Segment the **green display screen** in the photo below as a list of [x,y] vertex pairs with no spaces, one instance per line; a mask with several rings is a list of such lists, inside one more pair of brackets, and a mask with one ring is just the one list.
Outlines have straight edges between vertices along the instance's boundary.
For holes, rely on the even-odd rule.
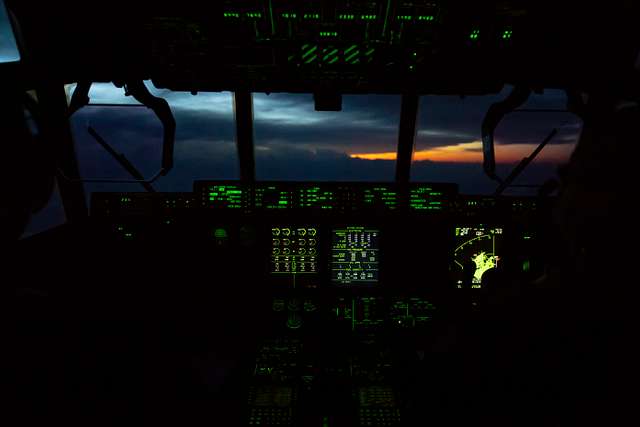
[[254,192],[254,205],[257,210],[268,210],[266,211],[293,209],[330,211],[334,209],[336,205],[336,195],[334,191],[317,185],[299,184],[292,185],[272,184],[263,184],[256,186]]
[[458,288],[470,287],[471,288],[481,288],[483,275],[489,270],[498,268],[502,260],[503,227],[497,227],[472,226],[473,227],[456,227],[455,231],[454,270],[455,282]]
[[385,186],[376,186],[378,187],[368,188],[363,190],[362,197],[363,206],[365,209],[370,208],[382,208],[386,210],[396,210],[398,206],[398,196],[396,191]]
[[317,227],[305,227],[283,226],[281,227],[272,227],[271,232],[271,261],[270,272],[273,274],[293,275],[298,274],[317,274],[318,240]]
[[245,194],[243,189],[238,185],[233,185],[222,184],[218,185],[213,185],[207,186],[204,194],[205,200],[205,205],[212,208],[231,209],[242,209],[245,204]]
[[410,194],[409,206],[411,211],[438,211],[444,209],[443,193],[441,190],[435,189],[429,186],[420,186],[411,189]]
[[287,188],[282,188],[282,186],[270,185],[260,186],[255,188],[254,193],[254,205],[256,209],[274,210],[287,209],[292,209],[294,206],[294,196],[293,198],[294,191]]
[[332,282],[343,285],[356,284],[370,285],[379,283],[379,229],[356,226],[335,229],[332,232],[331,274]]
[[324,189],[319,186],[308,186],[303,188],[298,189],[298,207],[305,209],[333,210],[335,206],[335,194],[332,190]]

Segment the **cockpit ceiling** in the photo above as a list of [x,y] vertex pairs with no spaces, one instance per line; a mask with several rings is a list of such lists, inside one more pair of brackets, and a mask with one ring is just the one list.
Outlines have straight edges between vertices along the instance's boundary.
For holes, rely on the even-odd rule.
[[[119,1],[106,2],[103,7],[67,1],[45,4],[32,0],[6,1],[19,22],[24,41],[31,53],[31,64],[47,64],[48,78],[57,77],[66,81],[107,81],[137,78],[152,79],[157,87],[189,91],[247,90],[300,92],[477,94],[495,92],[506,83],[538,87],[581,88],[604,86],[608,89],[627,85],[634,80],[633,65],[637,53],[638,27],[632,23],[639,7],[633,2],[609,2],[595,6],[583,4],[579,9],[548,1],[362,0],[339,1],[331,0],[229,0],[214,2],[181,2],[164,5],[149,2],[148,7],[119,7]],[[34,67],[26,73],[37,81],[41,68]]]

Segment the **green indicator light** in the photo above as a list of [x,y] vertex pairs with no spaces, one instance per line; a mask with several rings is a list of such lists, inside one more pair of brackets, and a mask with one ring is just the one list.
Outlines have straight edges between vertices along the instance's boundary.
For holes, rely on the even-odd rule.
[[225,229],[221,228],[219,228],[215,230],[214,234],[216,239],[224,239],[228,238],[228,235]]
[[352,45],[352,46],[345,50],[344,53],[346,55],[350,52],[357,48],[357,45]]
[[528,235],[525,235],[524,238],[524,240],[530,240],[532,237]]
[[369,14],[371,15],[362,15],[361,18],[363,20],[375,20],[377,16],[375,15]]
[[224,12],[224,17],[231,18],[239,18],[240,16],[241,15],[237,12]]
[[284,12],[286,13],[282,13],[281,16],[286,19],[293,19],[297,17],[297,14],[292,12]]
[[397,17],[399,21],[400,20],[407,21],[412,20],[412,16],[410,15],[400,15]]
[[469,36],[469,37],[471,40],[475,40],[479,39],[480,34],[480,30],[473,30]]
[[247,15],[246,16],[250,18],[261,18],[262,16],[261,12],[249,12],[245,14]]
[[421,15],[416,18],[420,21],[434,21],[435,19],[435,17],[431,15]]
[[339,16],[338,14],[338,19],[341,20],[352,20],[356,17],[352,14],[340,14]]
[[513,35],[513,31],[511,30],[505,30],[502,34],[502,39],[508,40],[506,39],[511,39],[512,35]]
[[[355,52],[351,54],[345,58],[345,61],[348,62],[352,61],[353,58],[357,57],[357,56],[359,53],[359,51],[355,51]],[[356,59],[357,61],[357,58]]]
[[[336,54],[338,51],[338,49],[334,49],[334,50],[326,54],[323,58],[324,62],[325,61]],[[326,50],[325,51],[326,53]]]
[[[317,46],[314,46],[308,50],[302,55],[302,59],[305,59],[310,55],[317,50]],[[304,50],[304,47],[303,48]]]
[[305,19],[311,20],[315,20],[319,19],[319,14],[317,13],[307,13],[302,17]]
[[530,261],[528,260],[524,260],[522,266],[522,271],[525,272],[529,272],[530,270]]
[[279,201],[278,204],[281,205],[288,205],[288,201]]

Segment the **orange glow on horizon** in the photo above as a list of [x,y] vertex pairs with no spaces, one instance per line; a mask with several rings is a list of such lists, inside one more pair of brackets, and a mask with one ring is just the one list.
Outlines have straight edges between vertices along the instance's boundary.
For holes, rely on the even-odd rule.
[[[480,141],[461,144],[451,146],[439,147],[426,150],[416,150],[413,154],[413,161],[428,161],[448,163],[481,163],[483,159],[482,150],[481,152],[482,145]],[[530,155],[536,147],[534,144],[510,144],[496,146],[496,160],[500,163],[515,163],[520,161],[525,157]],[[560,163],[568,160],[574,147],[574,144],[565,144],[561,145],[548,145],[538,156],[535,161],[544,162]],[[397,152],[382,152],[380,153],[353,153],[348,155],[352,158],[368,160],[396,160]]]

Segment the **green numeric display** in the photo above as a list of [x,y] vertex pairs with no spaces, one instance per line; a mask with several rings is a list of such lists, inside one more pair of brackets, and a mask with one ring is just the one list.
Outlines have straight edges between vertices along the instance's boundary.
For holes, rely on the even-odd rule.
[[206,203],[209,207],[235,209],[242,209],[244,202],[244,191],[239,185],[213,185],[208,187],[205,194],[206,198]]
[[331,273],[332,281],[341,285],[356,284],[376,284],[379,279],[379,229],[360,227],[347,227],[333,230],[332,234]]

